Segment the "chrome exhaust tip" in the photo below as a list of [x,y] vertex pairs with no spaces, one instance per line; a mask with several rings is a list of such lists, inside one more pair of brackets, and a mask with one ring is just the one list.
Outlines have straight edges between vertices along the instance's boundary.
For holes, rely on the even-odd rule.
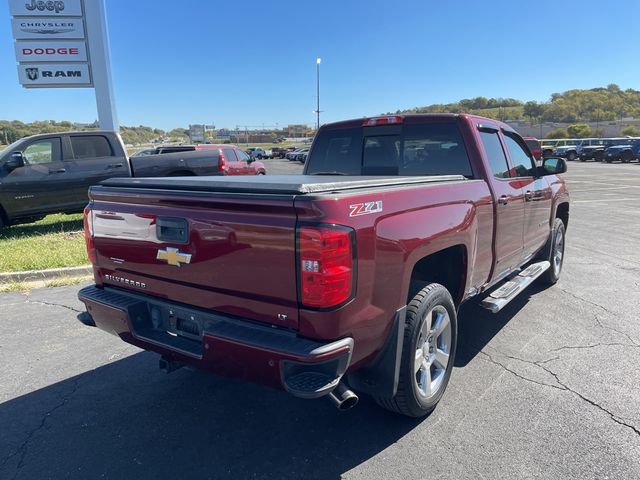
[[359,400],[359,398],[353,391],[349,389],[341,382],[335,389],[328,394],[329,399],[339,410],[344,411],[348,410],[356,406]]

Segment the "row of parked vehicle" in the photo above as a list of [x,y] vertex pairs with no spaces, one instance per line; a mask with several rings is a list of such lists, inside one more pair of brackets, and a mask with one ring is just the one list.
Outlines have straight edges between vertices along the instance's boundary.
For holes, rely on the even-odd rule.
[[82,211],[87,202],[87,191],[89,187],[111,178],[221,176],[266,175],[265,164],[251,157],[236,146],[207,144],[195,145],[168,145],[145,149],[129,157],[119,135],[108,131],[50,133],[26,137],[6,147],[0,154],[0,230],[3,226],[35,221],[51,213],[69,213]]
[[300,148],[294,147],[283,148],[279,147],[274,147],[271,149],[263,149],[259,147],[251,147],[246,150],[246,153],[252,158],[256,159],[279,158],[283,159],[285,158],[291,161],[300,161],[301,163],[305,163],[307,155],[310,149],[309,147],[304,147]]
[[617,161],[628,163],[634,160],[640,161],[640,138],[630,137],[619,137],[615,138],[594,138],[572,139],[548,139],[540,141],[543,157],[559,157],[564,158],[569,161],[579,160],[583,162],[590,160],[598,161],[602,161],[610,163]]

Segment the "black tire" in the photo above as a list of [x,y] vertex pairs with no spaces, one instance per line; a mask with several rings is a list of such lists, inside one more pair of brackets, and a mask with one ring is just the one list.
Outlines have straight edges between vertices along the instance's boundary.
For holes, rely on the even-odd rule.
[[[566,231],[564,223],[560,218],[556,218],[548,240],[543,252],[542,259],[547,260],[552,264],[540,277],[540,281],[548,285],[554,285],[559,279],[561,274],[564,261],[565,239]],[[559,266],[556,261],[557,252],[560,247],[560,254]],[[560,245],[558,240],[562,240]]]
[[[424,417],[433,411],[445,392],[453,367],[456,349],[457,335],[457,324],[456,309],[452,298],[448,290],[440,284],[432,283],[421,289],[413,298],[407,307],[402,355],[397,393],[393,398],[375,398],[376,402],[385,409],[410,417]],[[435,314],[442,313],[447,312],[450,329],[449,334],[448,361],[446,368],[441,370],[441,377],[437,377],[439,382],[436,391],[429,397],[423,396],[419,391],[420,387],[416,378],[418,374],[415,364],[418,351],[418,342],[424,340],[424,333],[421,331],[428,313],[433,312]],[[435,341],[436,351],[443,351],[438,348],[440,335],[429,332],[429,339],[437,335]],[[436,371],[437,362],[433,361],[433,366]],[[431,365],[429,369],[431,380]],[[427,353],[434,351],[430,348]]]
[[576,153],[574,152],[569,152],[567,156],[567,160],[570,161],[574,161],[576,158]]

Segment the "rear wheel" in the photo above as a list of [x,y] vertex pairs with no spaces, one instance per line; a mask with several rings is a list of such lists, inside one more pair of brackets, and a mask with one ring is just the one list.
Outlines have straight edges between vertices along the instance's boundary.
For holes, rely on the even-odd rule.
[[567,160],[570,161],[574,161],[576,158],[576,153],[574,152],[569,152],[567,156]]
[[411,417],[422,417],[433,411],[444,393],[450,377],[455,355],[457,336],[457,318],[453,300],[446,287],[433,282],[420,290],[413,298],[407,308],[403,347],[397,394],[392,398],[376,398],[377,403],[387,409]]

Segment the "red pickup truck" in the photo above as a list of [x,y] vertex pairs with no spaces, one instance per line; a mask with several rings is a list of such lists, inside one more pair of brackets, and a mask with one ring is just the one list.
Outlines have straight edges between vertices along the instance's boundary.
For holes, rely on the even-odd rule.
[[548,158],[538,167],[522,138],[503,122],[467,115],[439,114],[368,118],[329,124],[320,129],[311,148],[303,175],[229,178],[219,177],[112,179],[90,189],[90,202],[85,211],[85,233],[89,257],[94,267],[95,284],[78,292],[88,311],[78,318],[144,349],[160,353],[160,366],[168,372],[187,364],[217,373],[280,388],[300,398],[328,397],[342,410],[357,404],[359,392],[370,395],[384,408],[415,418],[431,412],[442,397],[451,374],[456,348],[458,307],[474,296],[496,313],[536,278],[553,285],[561,275],[570,197],[559,174],[567,170],[563,159]]

